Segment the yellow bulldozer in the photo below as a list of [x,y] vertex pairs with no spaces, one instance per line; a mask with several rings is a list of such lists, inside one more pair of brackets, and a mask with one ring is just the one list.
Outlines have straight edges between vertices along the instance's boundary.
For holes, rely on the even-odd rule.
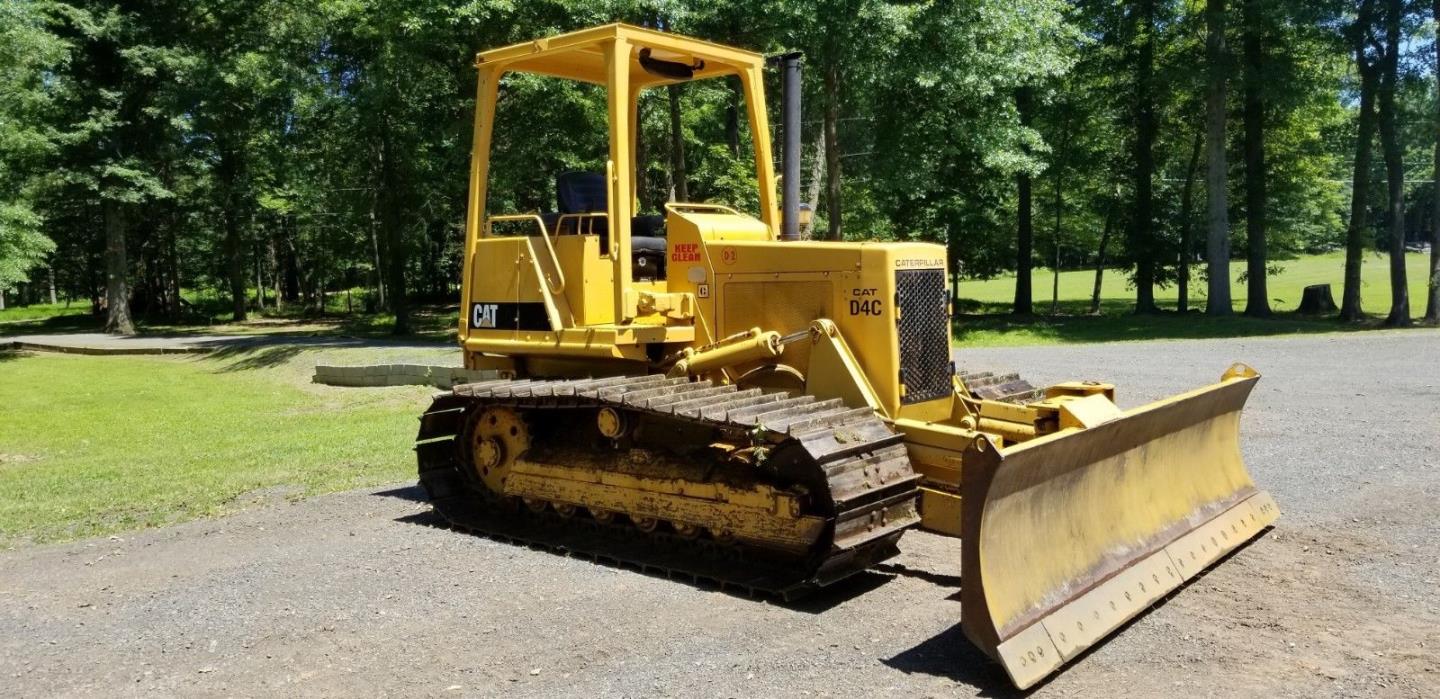
[[[945,248],[914,242],[818,242],[799,239],[799,59],[782,56],[784,178],[777,184],[765,107],[763,55],[669,33],[613,24],[480,52],[458,335],[467,368],[492,371],[495,379],[460,385],[438,396],[421,418],[417,447],[420,480],[439,515],[457,528],[754,593],[788,597],[837,582],[895,554],[902,534],[912,526],[960,538],[962,631],[1022,688],[1032,685],[1271,524],[1279,510],[1253,483],[1242,462],[1237,436],[1242,407],[1259,376],[1244,365],[1233,366],[1213,385],[1127,411],[1117,408],[1111,384],[1076,381],[1035,389],[1024,383],[956,372],[951,357],[951,313]],[[736,80],[745,105],[759,206],[754,215],[721,204],[671,201],[660,215],[637,211],[636,108],[645,90],[718,78]],[[488,212],[491,148],[502,80],[518,73],[584,83],[603,91],[608,109],[608,151],[591,171],[556,173],[556,211]]]

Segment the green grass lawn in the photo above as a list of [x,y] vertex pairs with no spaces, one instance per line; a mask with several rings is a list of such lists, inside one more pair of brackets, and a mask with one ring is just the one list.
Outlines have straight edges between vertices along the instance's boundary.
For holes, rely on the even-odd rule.
[[[1377,254],[1367,255],[1363,270],[1362,307],[1377,320],[1358,324],[1341,324],[1332,318],[1312,318],[1294,314],[1306,285],[1330,283],[1337,305],[1342,295],[1344,254],[1337,252],[1276,262],[1283,270],[1267,279],[1273,319],[1237,317],[1213,319],[1196,312],[1183,315],[1173,312],[1179,293],[1175,286],[1156,289],[1156,302],[1168,312],[1147,316],[1133,315],[1134,293],[1123,270],[1106,270],[1101,298],[1101,315],[1088,315],[1094,278],[1093,270],[1061,272],[1057,315],[1050,315],[1054,273],[1038,267],[1032,277],[1035,318],[1009,316],[1016,281],[1011,277],[960,282],[955,336],[958,346],[989,346],[1177,338],[1229,337],[1348,331],[1376,328],[1389,308],[1388,258]],[[1418,320],[1424,313],[1429,254],[1407,254],[1407,273],[1412,315]],[[1245,285],[1237,281],[1245,268],[1243,261],[1231,265],[1232,302],[1237,314],[1245,308]],[[1205,283],[1196,269],[1191,285],[1190,308],[1203,311],[1206,297]]]
[[99,328],[99,321],[91,317],[89,302],[39,304],[27,306],[16,306],[12,304],[0,312],[0,336],[46,332],[87,331]]
[[[229,322],[230,310],[220,310],[214,301],[207,302],[205,313],[191,316],[183,322],[140,316],[136,318],[137,331],[149,335],[237,334],[276,334],[366,337],[393,337],[394,314],[388,313],[347,312],[343,294],[332,293],[328,296],[326,314],[319,315],[291,305],[278,309],[272,306],[261,312],[252,311],[247,322]],[[104,319],[91,315],[88,301],[75,303],[39,304],[21,307],[12,306],[0,311],[0,337],[33,334],[101,331]],[[455,341],[459,304],[424,304],[412,308],[410,339]]]
[[433,388],[344,389],[308,384],[314,355],[285,352],[266,362],[250,356],[194,357],[98,357],[0,352],[0,546],[70,539],[209,516],[279,497],[291,498],[412,478],[412,445],[418,416]]

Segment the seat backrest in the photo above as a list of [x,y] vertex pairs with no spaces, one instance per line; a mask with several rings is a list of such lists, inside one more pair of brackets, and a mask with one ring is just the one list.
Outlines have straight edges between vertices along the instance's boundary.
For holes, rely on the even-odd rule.
[[608,201],[604,173],[592,172],[575,171],[563,173],[557,176],[557,210],[563,214],[573,214],[603,212],[608,211]]

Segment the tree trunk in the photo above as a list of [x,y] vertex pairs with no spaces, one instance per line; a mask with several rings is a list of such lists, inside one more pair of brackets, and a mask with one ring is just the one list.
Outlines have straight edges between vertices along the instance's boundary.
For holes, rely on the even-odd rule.
[[123,205],[107,197],[103,202],[105,237],[106,294],[107,316],[104,331],[111,334],[132,335],[136,332],[130,313],[127,272],[125,211]]
[[1154,160],[1153,147],[1157,132],[1153,78],[1155,19],[1155,0],[1142,0],[1137,15],[1139,48],[1136,64],[1136,111],[1134,153],[1135,205],[1128,246],[1135,263],[1136,313],[1154,313],[1155,251],[1153,208],[1153,182]]
[[689,202],[688,181],[685,158],[685,147],[681,120],[680,85],[671,85],[667,88],[668,96],[670,124],[671,165],[672,191],[676,201]]
[[[104,254],[98,258],[85,254],[85,287],[90,299],[92,316],[99,317],[103,310],[101,294],[105,292],[104,285],[101,280],[101,264],[108,266],[108,259]],[[105,223],[103,213],[100,220],[100,227],[108,233]]]
[[[57,304],[56,280],[55,269],[53,263],[47,267],[48,293],[49,304],[53,305]],[[1440,151],[1440,147],[1437,147],[1437,151]]]
[[1227,83],[1229,71],[1229,57],[1225,40],[1225,0],[1208,0],[1206,10],[1206,44],[1208,83],[1206,102],[1207,122],[1207,231],[1206,250],[1208,286],[1206,313],[1213,316],[1230,315],[1233,311],[1230,289],[1229,263],[1231,250],[1228,211],[1228,168],[1226,142],[1227,108]]
[[955,233],[956,226],[953,222],[947,221],[944,231],[944,239],[947,257],[947,263],[951,276],[951,286],[950,295],[953,308],[958,308],[960,304],[959,284],[963,271],[963,263],[961,259],[962,243],[960,236]]
[[[636,117],[633,126],[633,132],[635,155],[634,170],[634,184],[638,206],[637,214],[651,210],[647,173],[648,169],[647,165],[649,156],[644,135],[645,109],[645,100],[637,98]],[[439,257],[438,251],[430,257],[434,259]],[[438,264],[435,277],[438,277]]]
[[373,259],[373,271],[371,277],[375,294],[367,302],[367,311],[372,313],[387,307],[385,284],[382,271],[384,267],[380,248],[379,235],[379,193],[372,193],[372,204],[370,214],[370,237]]
[[1050,314],[1055,315],[1058,311],[1058,294],[1061,270],[1061,235],[1063,208],[1063,182],[1060,170],[1057,163],[1055,177],[1055,219],[1052,237],[1053,257],[1052,303],[1050,309]]
[[[1434,129],[1436,140],[1434,151],[1434,167],[1432,181],[1431,253],[1426,312],[1424,319],[1427,324],[1440,324],[1440,100],[1436,102],[1436,123]],[[1434,0],[1432,13],[1436,22],[1440,24],[1440,0]],[[1436,54],[1437,66],[1440,66],[1440,41],[1436,42]],[[1440,70],[1436,70],[1437,94],[1440,94]],[[52,283],[52,304],[53,300],[53,281]]]
[[177,215],[174,207],[170,207],[166,218],[165,233],[163,240],[162,261],[164,269],[164,278],[165,314],[172,319],[179,319],[183,314],[178,267],[177,238]]
[[263,265],[260,246],[258,244],[254,249],[255,276],[257,291],[257,311],[262,312],[265,310],[265,288],[263,276]]
[[1346,239],[1346,254],[1340,319],[1349,323],[1363,318],[1361,295],[1363,258],[1367,246],[1369,189],[1371,184],[1371,165],[1375,126],[1375,98],[1378,66],[1368,58],[1366,52],[1373,29],[1375,0],[1362,0],[1357,18],[1351,29],[1352,49],[1360,83],[1360,95],[1357,123],[1357,135],[1352,177],[1352,193]]
[[[446,223],[442,221],[432,221],[427,227],[427,277],[426,284],[430,298],[439,300],[445,297],[443,261],[444,245],[446,237]],[[644,188],[644,183],[637,180],[637,188]],[[348,289],[350,282],[342,276]]]
[[[295,303],[300,301],[301,291],[301,277],[300,264],[294,240],[296,233],[296,222],[293,218],[289,218],[286,225],[282,230],[282,242],[284,246],[281,250],[283,288],[282,299],[288,302]],[[371,230],[373,240],[373,218]]]
[[236,214],[227,198],[226,211],[222,212],[225,235],[224,246],[227,264],[227,273],[232,304],[232,320],[243,321],[247,319],[245,266],[241,258],[242,252],[239,225]]
[[1101,308],[1101,298],[1103,275],[1106,263],[1106,255],[1107,247],[1113,228],[1115,205],[1111,204],[1107,209],[1104,225],[1098,246],[1090,309],[1090,315],[1099,315]]
[[[267,257],[267,266],[272,285],[272,295],[273,305],[277,310],[281,308],[282,294],[280,275],[275,238],[275,232],[267,237],[266,249]],[[285,223],[283,217],[279,222],[279,228],[283,231]]]
[[740,115],[743,108],[744,99],[741,85],[739,80],[733,78],[727,81],[731,91],[730,97],[727,104],[725,125],[726,135],[726,141],[732,156],[736,158],[740,157]]
[[1177,311],[1183,314],[1189,311],[1189,287],[1190,267],[1193,244],[1193,224],[1192,220],[1194,183],[1197,177],[1199,160],[1206,133],[1197,129],[1182,191],[1180,225],[1180,250],[1177,276],[1178,280],[1178,292]]
[[[381,218],[386,257],[386,277],[390,307],[395,317],[392,334],[403,335],[410,333],[410,320],[405,278],[406,264],[406,252],[403,236],[404,227],[400,200],[403,184],[399,175],[389,129],[385,128],[381,137],[381,161],[382,205]],[[324,288],[323,284],[319,287],[320,307],[322,314],[325,308]]]
[[[293,236],[286,235],[286,268],[287,286],[291,295],[288,300],[301,303],[303,308],[309,297],[309,284],[312,274],[302,261]],[[371,225],[372,241],[374,234],[374,226]]]
[[1247,261],[1247,300],[1245,314],[1262,318],[1271,314],[1267,286],[1267,262],[1266,217],[1267,192],[1264,135],[1264,80],[1263,71],[1264,55],[1261,40],[1262,29],[1259,3],[1263,0],[1243,0],[1242,11],[1244,28],[1243,45],[1245,64],[1243,112],[1246,205]]
[[[1031,176],[1028,171],[1021,171],[1017,176],[1017,243],[1016,276],[1013,307],[1013,313],[1017,315],[1031,315],[1033,311],[1032,294],[1033,237]],[[1027,86],[1016,90],[1014,97],[1021,125],[1028,127],[1031,122],[1031,91]]]
[[826,156],[825,141],[822,133],[815,141],[815,147],[808,190],[805,199],[812,214],[810,224],[801,231],[804,238],[809,239],[814,237],[815,212],[818,211],[821,188],[824,178],[824,168]]
[[1058,312],[1058,294],[1060,281],[1061,265],[1061,253],[1060,240],[1058,235],[1059,231],[1059,222],[1060,216],[1057,211],[1057,221],[1056,234],[1053,238],[1054,250],[1052,289],[1052,296],[1050,310],[1050,315],[1056,315]]
[[825,107],[823,130],[824,134],[827,177],[826,184],[827,217],[828,227],[827,240],[841,241],[843,237],[842,214],[842,191],[843,180],[840,145],[838,139],[838,125],[840,110],[840,80],[839,69],[834,60],[827,60],[824,73]]
[[238,152],[222,143],[220,147],[219,161],[216,170],[223,192],[221,217],[224,234],[224,252],[232,305],[232,320],[243,321],[247,318],[246,274],[241,237],[237,192],[242,164]]
[[1388,0],[1385,22],[1385,53],[1382,59],[1379,98],[1379,129],[1387,176],[1390,255],[1391,307],[1385,323],[1391,326],[1407,326],[1411,323],[1404,254],[1405,220],[1403,149],[1398,132],[1396,108],[1396,94],[1398,86],[1398,59],[1401,48],[1401,25],[1403,10],[1403,0]]
[[1054,225],[1052,235],[1053,268],[1052,293],[1050,315],[1058,314],[1058,294],[1061,270],[1061,238],[1064,203],[1063,198],[1064,171],[1063,164],[1072,133],[1068,118],[1064,123],[1060,138],[1052,157],[1052,167],[1054,171]]

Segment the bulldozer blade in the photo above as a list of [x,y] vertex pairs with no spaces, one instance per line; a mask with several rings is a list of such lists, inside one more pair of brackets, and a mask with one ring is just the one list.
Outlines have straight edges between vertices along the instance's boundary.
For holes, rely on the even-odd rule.
[[1259,534],[1280,515],[1270,495],[1257,490],[1243,463],[1238,438],[1241,409],[1259,377],[1252,369],[1236,364],[1219,383],[1125,412],[1099,424],[1066,430],[1001,449],[987,438],[973,443],[964,458],[962,544],[963,557],[962,626],[968,638],[1005,668],[1017,688],[1030,687],[1237,547]]

